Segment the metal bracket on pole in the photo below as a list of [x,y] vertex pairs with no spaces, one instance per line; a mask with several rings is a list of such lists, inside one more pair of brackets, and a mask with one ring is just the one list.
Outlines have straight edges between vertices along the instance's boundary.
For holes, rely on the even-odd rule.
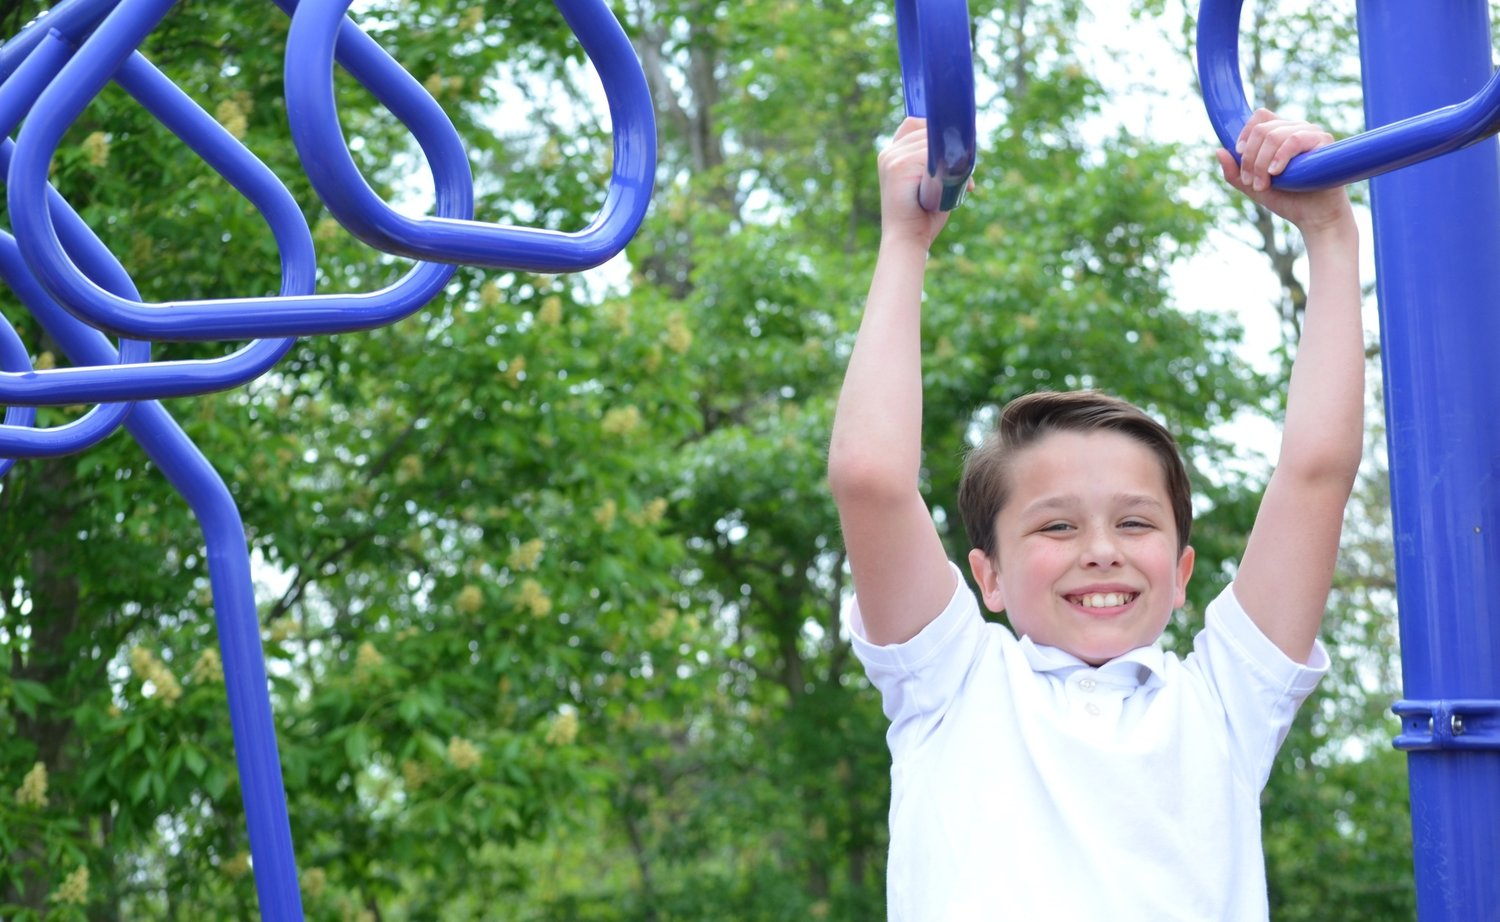
[[1403,731],[1394,741],[1395,748],[1406,751],[1455,750],[1500,750],[1500,700],[1486,699],[1442,699],[1444,700],[1398,701],[1392,709],[1402,719]]

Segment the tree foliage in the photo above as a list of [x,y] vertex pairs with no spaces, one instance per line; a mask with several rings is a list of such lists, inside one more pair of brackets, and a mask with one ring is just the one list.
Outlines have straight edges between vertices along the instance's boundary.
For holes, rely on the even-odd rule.
[[[461,269],[441,299],[391,329],[305,340],[272,374],[241,390],[168,404],[232,488],[248,528],[305,906],[314,919],[857,919],[881,914],[889,767],[879,703],[853,658],[839,620],[848,590],[836,517],[822,485],[826,432],[873,259],[879,210],[873,155],[900,117],[900,91],[890,7],[870,0],[631,0],[617,5],[652,84],[663,156],[652,213],[622,261],[582,277]],[[255,901],[200,536],[183,505],[132,441],[121,435],[79,456],[17,465],[0,494],[0,916],[7,918],[251,918]],[[1101,386],[1151,407],[1182,434],[1200,491],[1199,578],[1179,638],[1232,571],[1257,489],[1233,473],[1221,426],[1243,409],[1263,407],[1270,386],[1236,358],[1237,325],[1222,316],[1178,311],[1168,296],[1167,270],[1198,247],[1212,216],[1178,195],[1204,160],[1123,133],[1091,146],[1079,128],[1109,102],[1077,57],[1077,1],[972,1],[987,123],[978,187],[934,253],[926,314],[928,493],[953,554],[965,553],[951,508],[959,457],[1001,402],[1035,387]],[[361,21],[443,103],[468,142],[483,219],[577,229],[601,205],[610,140],[592,77],[559,14],[545,3],[369,3]],[[54,180],[135,275],[147,299],[262,294],[276,289],[275,247],[249,207],[113,89],[91,105],[58,154]],[[353,242],[312,198],[286,134],[280,58],[287,22],[274,13],[247,30],[235,5],[185,4],[171,12],[146,53],[288,181],[319,241],[321,291],[373,291],[406,268]],[[1291,893],[1391,828],[1391,806],[1346,797],[1381,780],[1320,747],[1297,750],[1267,812],[1272,882]],[[368,178],[392,200],[420,203],[426,180],[403,132],[354,82],[339,77],[340,116]],[[1293,817],[1342,811],[1361,838],[1280,833]],[[56,351],[8,299],[3,306],[39,355]],[[218,345],[162,347],[173,358],[223,354]],[[1370,869],[1361,865],[1340,892],[1354,906]]]

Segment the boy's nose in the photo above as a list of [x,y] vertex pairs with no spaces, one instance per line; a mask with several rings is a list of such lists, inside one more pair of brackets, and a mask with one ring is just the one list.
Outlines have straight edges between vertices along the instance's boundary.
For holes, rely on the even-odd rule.
[[1109,568],[1121,565],[1122,562],[1118,544],[1110,529],[1092,529],[1084,547],[1084,565],[1088,567],[1101,568]]

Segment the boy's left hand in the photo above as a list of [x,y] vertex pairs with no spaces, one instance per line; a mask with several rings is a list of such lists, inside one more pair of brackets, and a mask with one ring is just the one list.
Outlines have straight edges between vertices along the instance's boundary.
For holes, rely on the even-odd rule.
[[1341,221],[1351,214],[1347,193],[1342,186],[1329,189],[1303,192],[1286,192],[1272,187],[1271,178],[1282,173],[1293,156],[1333,143],[1333,135],[1307,122],[1282,119],[1266,109],[1259,109],[1248,120],[1237,141],[1240,162],[1228,151],[1220,149],[1217,154],[1225,180],[1259,204],[1294,224],[1305,234]]

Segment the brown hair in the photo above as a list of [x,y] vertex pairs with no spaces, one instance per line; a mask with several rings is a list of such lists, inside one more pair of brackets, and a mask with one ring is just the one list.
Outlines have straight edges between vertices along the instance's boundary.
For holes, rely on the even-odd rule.
[[1179,553],[1187,547],[1192,521],[1191,492],[1186,469],[1173,436],[1164,426],[1127,401],[1094,390],[1063,392],[1037,392],[1014,399],[1003,408],[995,430],[966,457],[959,487],[959,508],[971,545],[993,559],[998,547],[995,532],[997,516],[1009,498],[1011,466],[1017,453],[1055,431],[1091,432],[1103,430],[1121,433],[1140,442],[1156,455],[1162,467],[1177,532]]

